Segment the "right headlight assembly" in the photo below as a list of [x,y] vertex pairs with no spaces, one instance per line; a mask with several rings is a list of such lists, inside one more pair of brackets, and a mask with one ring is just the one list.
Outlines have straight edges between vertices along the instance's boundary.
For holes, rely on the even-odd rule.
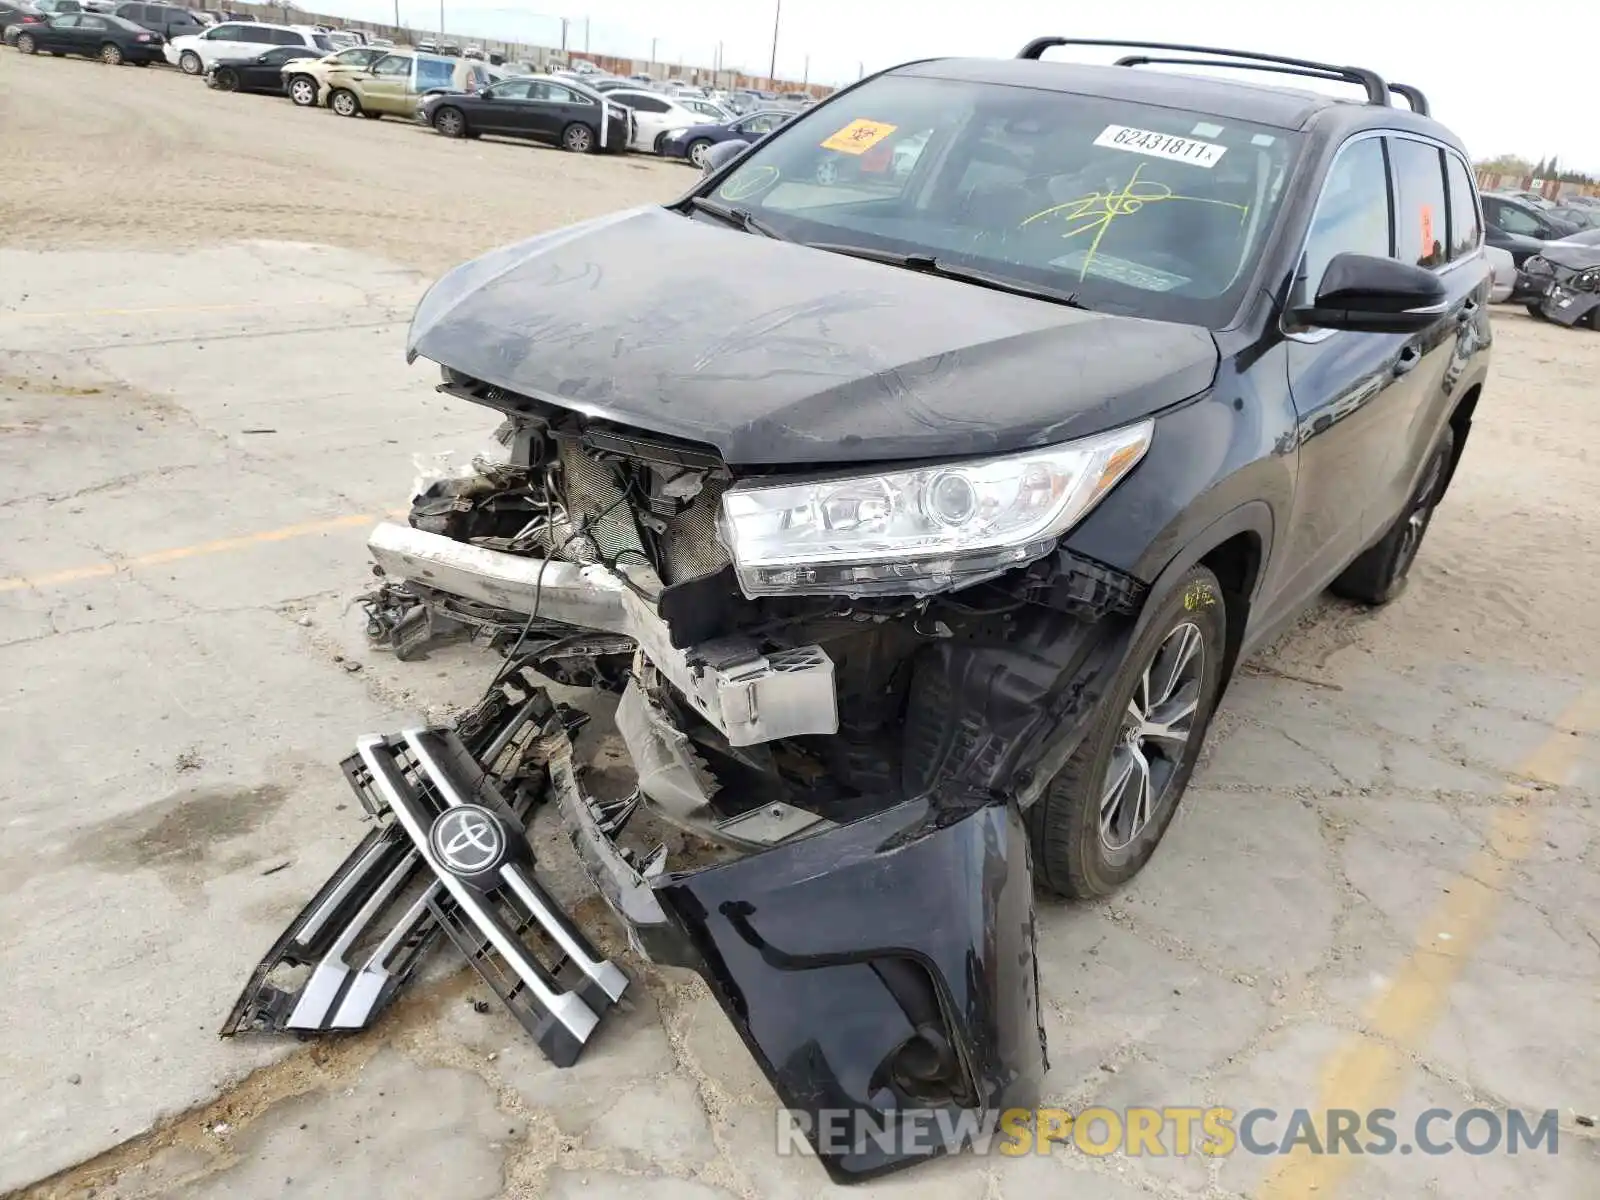
[[735,484],[722,497],[721,535],[732,556],[740,587],[745,595],[927,595],[968,585],[1040,558],[1142,459],[1151,441],[1154,422],[1147,420],[1121,429],[1059,445],[994,458],[946,463],[886,473],[838,476],[772,484],[756,482]]

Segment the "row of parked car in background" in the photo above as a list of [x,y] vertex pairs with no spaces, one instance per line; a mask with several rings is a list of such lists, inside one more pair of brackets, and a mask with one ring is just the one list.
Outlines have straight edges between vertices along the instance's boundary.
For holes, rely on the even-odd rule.
[[495,62],[476,45],[448,55],[428,40],[406,47],[323,26],[276,24],[155,5],[121,3],[112,12],[90,13],[75,0],[41,0],[52,12],[14,0],[0,0],[6,40],[24,53],[85,54],[113,64],[165,62],[222,90],[282,95],[301,108],[326,108],[343,117],[415,119],[450,137],[508,136],[551,142],[573,152],[630,151],[659,154],[703,166],[710,148],[725,141],[756,141],[816,101],[810,95],[741,89],[720,90],[675,77],[659,81],[644,72],[622,78],[586,62],[540,74],[531,64]]
[[1503,255],[1512,267],[1509,283],[1501,283],[1499,299],[1524,306],[1531,315],[1569,326],[1581,324],[1600,332],[1600,196],[1572,195],[1552,200],[1535,191],[1483,192],[1486,244],[1491,255]]

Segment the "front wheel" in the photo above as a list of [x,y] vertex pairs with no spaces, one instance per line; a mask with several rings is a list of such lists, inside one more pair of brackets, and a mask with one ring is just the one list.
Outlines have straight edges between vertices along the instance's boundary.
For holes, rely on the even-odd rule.
[[32,36],[27,34],[22,34],[17,37],[16,47],[20,53],[27,55],[33,55],[37,53],[37,46]]
[[1402,511],[1380,541],[1355,559],[1332,583],[1331,590],[1343,598],[1374,606],[1386,604],[1400,594],[1445,487],[1454,444],[1454,430],[1447,425],[1428,462],[1421,480]]
[[355,93],[347,89],[336,89],[329,98],[329,105],[333,112],[343,117],[357,117],[362,111],[362,107],[358,98]]
[[1226,611],[1220,585],[1211,570],[1196,566],[1162,597],[1108,685],[1081,744],[1027,813],[1036,877],[1045,888],[1067,897],[1085,899],[1106,896],[1136,875],[1150,858],[1169,825],[1195,765],[1221,687],[1226,645]]
[[466,120],[463,113],[454,107],[444,106],[436,111],[433,117],[433,126],[439,134],[452,138],[463,138],[467,132]]
[[203,64],[198,54],[192,51],[185,51],[180,54],[178,66],[184,74],[194,76],[203,73]]
[[215,81],[219,90],[228,91],[236,91],[238,86],[238,75],[232,68],[221,68],[215,71]]
[[712,143],[705,139],[697,139],[688,146],[687,153],[690,162],[697,168],[704,170]]
[[576,122],[567,126],[561,135],[561,145],[568,151],[576,153],[591,153],[595,148],[595,136],[588,126]]
[[318,91],[316,83],[310,76],[296,75],[289,81],[287,89],[288,96],[295,105],[301,107],[311,107],[316,105]]
[[360,115],[365,118],[371,120],[377,120],[382,118],[383,114],[372,110],[368,110],[363,108]]

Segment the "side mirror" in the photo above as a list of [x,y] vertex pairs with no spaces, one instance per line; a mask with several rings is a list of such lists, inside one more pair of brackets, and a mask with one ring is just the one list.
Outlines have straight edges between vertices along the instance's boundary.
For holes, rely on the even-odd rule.
[[704,162],[703,174],[707,176],[714,174],[733,159],[748,149],[751,143],[745,140],[735,139],[716,144],[707,151]]
[[1445,310],[1446,288],[1431,270],[1387,258],[1344,252],[1331,259],[1311,305],[1294,310],[1293,317],[1300,324],[1323,328],[1382,333],[1405,333],[1423,329],[1437,321]]
[[475,97],[485,100],[492,100],[494,97],[489,87],[481,87],[474,90]]

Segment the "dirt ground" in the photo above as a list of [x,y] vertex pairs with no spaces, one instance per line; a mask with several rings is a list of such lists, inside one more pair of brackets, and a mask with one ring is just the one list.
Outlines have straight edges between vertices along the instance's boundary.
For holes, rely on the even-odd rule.
[[[403,501],[410,452],[486,424],[397,363],[407,311],[430,277],[494,245],[620,208],[669,200],[692,182],[685,166],[488,141],[454,142],[397,121],[346,120],[265,97],[222,94],[170,71],[0,53],[0,829],[0,1079],[0,1191],[44,1179],[39,1195],[289,1195],[294,1175],[331,1194],[668,1196],[668,1200],[817,1194],[821,1170],[771,1156],[771,1095],[698,985],[643,972],[649,987],[603,1051],[557,1082],[498,1013],[476,1015],[465,975],[431,982],[369,1035],[309,1054],[218,1049],[210,1034],[247,969],[355,835],[329,800],[337,748],[404,707],[471,694],[485,664],[458,656],[421,666],[366,658],[343,603],[361,585],[364,521]],[[1463,464],[1400,602],[1375,613],[1328,600],[1244,669],[1219,714],[1200,773],[1163,849],[1139,883],[1106,905],[1044,908],[1039,947],[1052,1050],[1051,1100],[1068,1103],[1560,1109],[1561,1156],[1212,1162],[1052,1156],[1010,1165],[965,1157],[856,1194],[1159,1196],[1594,1196],[1600,1104],[1600,821],[1600,622],[1593,596],[1600,514],[1600,334],[1562,329],[1497,311],[1494,371]],[[97,706],[127,723],[129,747],[90,755],[60,717]],[[85,996],[102,979],[119,987],[115,1018]],[[190,838],[265,845],[217,859]],[[454,1154],[466,1174],[410,1174]],[[169,1025],[142,1025],[152,1001],[171,1009]],[[263,807],[240,826],[226,797]]]

